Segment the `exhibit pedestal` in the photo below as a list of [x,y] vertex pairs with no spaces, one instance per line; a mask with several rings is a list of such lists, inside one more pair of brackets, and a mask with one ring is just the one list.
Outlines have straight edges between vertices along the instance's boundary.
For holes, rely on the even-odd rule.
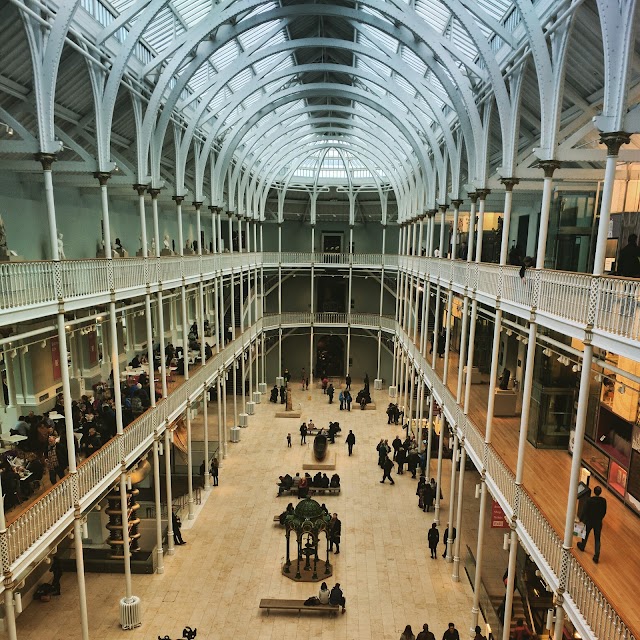
[[303,470],[335,470],[336,466],[336,453],[333,451],[329,451],[323,461],[319,461],[315,460],[312,448],[305,452],[303,464]]

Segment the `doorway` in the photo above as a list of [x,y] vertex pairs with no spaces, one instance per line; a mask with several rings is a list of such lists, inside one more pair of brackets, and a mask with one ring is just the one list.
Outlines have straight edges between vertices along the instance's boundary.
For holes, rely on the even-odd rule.
[[330,232],[322,232],[322,249],[323,253],[333,253],[337,254],[342,253],[343,237],[342,233]]
[[346,313],[347,282],[342,276],[334,277],[326,277],[321,277],[316,280],[317,302],[316,309],[322,313]]
[[345,349],[343,339],[336,335],[324,335],[319,337],[316,348],[316,353],[315,376],[320,379],[324,377],[340,377],[344,375],[345,355]]

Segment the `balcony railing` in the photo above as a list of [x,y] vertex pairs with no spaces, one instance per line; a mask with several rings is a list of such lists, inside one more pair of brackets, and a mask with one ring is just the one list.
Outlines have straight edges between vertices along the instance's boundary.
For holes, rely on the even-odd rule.
[[57,263],[45,261],[0,264],[0,325],[15,323],[13,312],[23,311],[25,317],[50,315],[57,312],[59,301],[74,306],[102,302],[113,292],[121,299],[145,293],[147,285],[155,292],[161,283],[164,290],[180,286],[185,278],[188,284],[234,270],[243,270],[261,266],[265,268],[327,266],[359,269],[400,268],[460,291],[475,291],[479,298],[490,303],[498,299],[515,313],[528,318],[531,311],[537,311],[540,325],[557,329],[558,321],[566,325],[567,332],[590,328],[610,339],[622,341],[627,348],[640,349],[640,326],[640,280],[543,270],[528,270],[522,279],[517,267],[420,257],[376,254],[349,254],[285,252],[280,253],[244,253],[103,260],[70,260]]

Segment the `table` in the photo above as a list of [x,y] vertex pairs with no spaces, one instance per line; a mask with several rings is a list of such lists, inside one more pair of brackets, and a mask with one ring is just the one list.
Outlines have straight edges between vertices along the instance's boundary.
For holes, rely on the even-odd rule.
[[19,434],[11,435],[6,435],[2,434],[1,436],[0,434],[0,439],[4,443],[8,442],[14,444],[28,439],[27,436],[17,435]]

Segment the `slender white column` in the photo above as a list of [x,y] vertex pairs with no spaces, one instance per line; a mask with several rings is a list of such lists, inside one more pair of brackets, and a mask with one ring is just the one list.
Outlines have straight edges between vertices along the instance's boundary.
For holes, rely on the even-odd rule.
[[172,197],[176,204],[177,223],[178,231],[178,254],[182,257],[184,254],[184,246],[185,244],[184,239],[183,224],[182,203],[184,200],[184,195],[176,195]]
[[433,342],[432,360],[431,365],[435,373],[437,359],[438,345],[442,313],[440,308],[441,286],[439,282],[438,282],[436,290],[436,302],[434,319]]
[[464,447],[464,436],[460,444],[460,464],[458,484],[458,493],[456,519],[456,526],[457,534],[454,546],[453,569],[452,578],[455,582],[459,582],[460,550],[460,542],[462,535],[462,512],[464,492],[464,484],[466,460],[466,451]]
[[17,640],[17,634],[15,610],[14,597],[14,588],[5,589],[4,599],[5,611],[5,624],[9,640]]
[[[467,339],[468,329],[468,306],[469,298],[465,294],[463,303],[461,337],[461,342],[459,354],[458,373],[456,393],[456,403],[460,405],[462,398],[464,366],[466,358]],[[467,413],[466,408],[464,410],[465,416]]]
[[440,498],[442,483],[442,470],[443,448],[444,439],[448,428],[444,412],[444,406],[442,406],[440,416],[440,433],[438,447],[437,472],[436,477],[437,489],[435,498],[434,521],[438,526],[440,523],[440,506],[441,498]]
[[443,382],[446,388],[447,387],[448,381],[449,359],[450,345],[452,321],[452,313],[453,293],[450,289],[448,293],[446,313],[445,345],[443,369]]
[[481,588],[483,552],[484,548],[484,539],[488,490],[486,485],[485,470],[483,469],[481,473],[481,489],[479,513],[478,534],[476,552],[476,570],[474,583],[474,587],[472,611],[472,617],[469,636],[474,638],[475,634],[475,628],[478,624],[479,616],[479,600]]
[[519,179],[514,177],[509,178],[502,178],[501,182],[505,187],[505,194],[503,218],[503,224],[501,242],[499,264],[502,265],[506,265],[508,256],[511,215],[512,208],[513,190],[514,186],[519,183]]
[[452,200],[452,205],[454,206],[453,223],[451,246],[451,259],[453,260],[457,259],[458,255],[458,243],[459,211],[462,204],[464,200],[458,199]]
[[448,208],[446,204],[440,204],[439,209],[441,214],[440,217],[440,222],[439,245],[439,250],[440,258],[447,258],[446,253],[444,245],[445,237],[446,212]]
[[228,425],[227,410],[227,371],[226,368],[223,372],[222,385],[223,414],[223,425],[224,437],[223,441],[224,445],[224,458],[228,457],[227,456],[227,445],[229,438],[228,430],[227,423]]
[[209,459],[209,436],[208,413],[208,403],[209,397],[207,385],[204,385],[203,392],[203,416],[204,436],[203,434],[204,442],[204,462],[205,466],[204,481],[204,489],[208,491],[211,487],[211,479]]
[[233,378],[232,382],[233,396],[234,420],[234,426],[238,426],[239,422],[238,418],[237,395],[237,360],[234,355],[234,359],[231,370]]
[[460,454],[458,447],[458,437],[457,430],[454,429],[454,442],[452,451],[451,466],[451,475],[449,501],[448,524],[448,534],[446,553],[446,560],[448,563],[452,563],[454,554],[453,549],[454,537],[453,539],[454,519],[454,509],[456,482],[456,459]]
[[155,510],[156,514],[155,522],[156,526],[156,551],[157,555],[156,572],[160,574],[164,572],[164,555],[162,531],[162,512],[160,484],[160,470],[159,449],[161,435],[155,434],[153,444],[153,467],[154,489]]
[[184,279],[183,280],[180,288],[181,304],[181,315],[183,352],[184,370],[184,377],[185,381],[189,379],[189,359],[188,355],[189,351],[188,342],[188,335],[189,329],[187,312],[186,291],[186,287]]
[[[127,474],[125,465],[123,463],[119,481],[120,491],[120,502],[123,546],[124,562],[125,590],[125,602],[130,603],[133,598],[132,578],[131,569],[131,556],[129,530],[128,505],[127,484]],[[119,436],[123,435],[120,431]]]
[[166,427],[164,434],[164,451],[165,473],[167,512],[167,554],[172,555],[175,553],[172,518],[172,491],[171,468],[171,437],[170,430]]
[[630,134],[623,132],[613,132],[611,133],[602,133],[600,141],[607,146],[607,157],[604,180],[600,203],[600,211],[593,271],[594,275],[602,275],[604,271],[606,248],[606,242],[608,237],[611,208],[616,168],[620,147],[630,142]]
[[470,199],[470,207],[469,218],[468,233],[467,262],[473,262],[474,260],[475,228],[476,209],[478,197],[477,193],[473,192],[468,194]]
[[470,399],[472,376],[472,372],[474,360],[475,338],[477,319],[477,301],[475,297],[472,300],[472,304],[470,322],[468,347],[467,354],[467,366],[464,401],[464,407],[468,408]]
[[540,269],[544,268],[549,221],[550,209],[553,185],[553,174],[556,169],[560,167],[560,163],[554,160],[547,160],[539,162],[539,167],[543,169],[544,173],[543,191],[540,215],[540,219],[538,240],[536,258],[536,269]]
[[431,478],[430,474],[431,454],[434,431],[433,426],[434,400],[432,391],[429,396],[429,400],[428,423],[427,425],[428,429],[427,446],[426,453],[426,478]]
[[191,520],[195,518],[194,511],[193,480],[193,460],[192,437],[191,410],[191,404],[188,400],[185,411],[186,419],[187,441],[187,474],[188,496],[188,519]]
[[[159,289],[157,293],[156,314],[157,312],[157,329],[159,344],[160,360],[161,364],[160,369],[160,373],[162,389],[162,394],[163,398],[168,398],[167,376],[165,346],[165,333],[163,299],[163,295],[159,284]],[[153,369],[153,358],[150,362],[150,369]]]
[[222,390],[221,377],[225,374],[219,371],[216,381],[217,407],[218,431],[217,429],[218,439],[219,464],[222,464],[222,458],[226,457],[225,452],[225,432],[222,415]]
[[476,194],[480,201],[478,208],[478,224],[476,248],[476,254],[475,261],[478,263],[482,261],[483,236],[484,224],[484,216],[486,200],[486,196],[490,193],[490,189],[477,189]]

